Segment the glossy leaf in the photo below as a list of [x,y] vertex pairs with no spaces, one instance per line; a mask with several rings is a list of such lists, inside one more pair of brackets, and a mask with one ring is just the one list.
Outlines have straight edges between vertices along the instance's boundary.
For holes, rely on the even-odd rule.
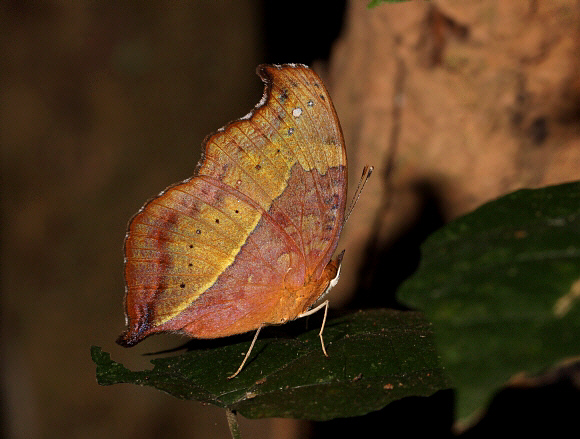
[[491,397],[510,377],[519,372],[538,373],[562,359],[580,355],[580,183],[572,183],[535,190],[521,190],[484,205],[475,211],[449,224],[431,236],[423,245],[420,269],[400,288],[399,297],[406,303],[425,312],[428,319],[433,322],[436,342],[444,367],[451,377],[457,393],[457,409],[459,417],[463,418],[482,408]]
[[[362,415],[381,408],[392,401],[408,396],[427,396],[449,385],[440,367],[434,348],[430,326],[419,313],[407,311],[376,310],[354,313],[327,321],[324,336],[329,357],[323,357],[318,336],[318,328],[287,338],[269,338],[267,331],[263,331],[255,346],[248,363],[238,377],[228,381],[226,377],[236,370],[249,343],[248,341],[207,349],[196,349],[177,356],[152,360],[154,369],[134,372],[111,360],[109,354],[96,347],[91,348],[92,357],[97,366],[97,376],[99,384],[131,383],[155,387],[181,399],[196,400],[235,410],[249,418],[288,417],[316,420]],[[281,328],[272,328],[270,334],[278,332]]]

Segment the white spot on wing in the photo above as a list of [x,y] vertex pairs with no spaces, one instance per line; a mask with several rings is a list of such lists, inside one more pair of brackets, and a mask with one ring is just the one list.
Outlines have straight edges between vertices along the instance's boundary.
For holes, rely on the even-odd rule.
[[273,67],[280,69],[285,67],[296,68],[309,68],[308,66],[302,63],[286,63],[288,64],[277,65],[279,64],[274,64]]
[[267,99],[267,94],[268,93],[264,92],[259,102],[258,103],[255,107],[255,108],[259,108],[263,106],[265,103]]
[[296,108],[294,108],[292,112],[292,115],[297,118],[298,117],[302,114],[302,109],[298,107]]
[[240,118],[240,120],[248,120],[253,116],[254,112],[253,110],[251,111],[245,115]]
[[333,287],[337,285],[339,279],[341,268],[341,263],[340,263],[335,277],[332,279],[326,289],[318,299],[318,301],[325,297],[330,291]]
[[329,285],[326,291],[327,292],[335,286],[337,285],[339,279],[341,268],[341,263],[338,268],[336,276],[331,280]]

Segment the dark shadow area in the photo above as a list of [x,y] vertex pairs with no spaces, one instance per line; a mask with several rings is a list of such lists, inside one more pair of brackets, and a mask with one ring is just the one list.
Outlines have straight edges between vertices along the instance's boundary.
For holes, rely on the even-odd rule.
[[564,437],[577,430],[577,419],[580,408],[580,391],[574,385],[570,377],[564,375],[556,382],[542,387],[523,389],[507,388],[499,392],[493,399],[484,418],[479,421],[475,426],[461,435],[462,438],[471,439],[493,437],[500,432],[507,437],[511,436],[526,437]]
[[442,390],[429,397],[410,397],[393,402],[381,410],[360,417],[340,419],[324,422],[314,422],[310,438],[331,438],[335,439],[364,437],[387,438],[410,437],[435,437],[442,438],[451,437],[451,429],[453,421],[453,390]]
[[363,432],[375,432],[372,437],[458,437],[468,439],[476,439],[494,437],[500,433],[507,437],[564,437],[577,428],[577,414],[580,407],[580,392],[571,381],[569,377],[563,377],[556,382],[542,387],[525,389],[507,388],[499,392],[492,401],[485,416],[472,428],[462,433],[452,434],[454,395],[452,389],[440,391],[429,397],[410,397],[391,403],[382,410],[359,417],[333,420],[326,422],[316,422],[312,424],[311,439],[331,437],[335,439],[356,437]]
[[[281,325],[275,325],[264,327],[259,336],[258,340],[275,339],[293,339],[306,332],[313,330],[319,330],[322,324],[324,311],[320,310],[319,312],[310,316],[288,322]],[[251,332],[214,339],[191,339],[172,348],[166,349],[161,351],[149,352],[143,355],[152,356],[167,354],[178,354],[183,350],[189,351],[205,349],[213,349],[234,344],[251,341],[256,331]],[[343,310],[337,310],[329,309],[325,328],[332,327],[334,319],[351,313],[353,311]],[[155,337],[155,334],[150,337]]]
[[315,60],[328,60],[333,43],[342,29],[345,10],[346,0],[339,0],[325,3],[323,8],[307,0],[289,2],[279,2],[263,1],[262,6],[263,10],[264,62],[269,63],[303,63],[309,65]]
[[348,308],[352,309],[385,307],[399,309],[405,309],[396,300],[396,290],[405,280],[415,272],[420,262],[420,247],[426,238],[445,223],[442,212],[440,199],[434,187],[426,182],[418,182],[415,187],[416,192],[422,200],[422,207],[414,222],[409,224],[406,230],[386,247],[382,246],[378,237],[380,232],[381,223],[384,215],[388,215],[388,208],[381,209],[380,217],[375,222],[373,234],[374,238],[369,239],[365,254],[365,260],[358,275],[358,290]]

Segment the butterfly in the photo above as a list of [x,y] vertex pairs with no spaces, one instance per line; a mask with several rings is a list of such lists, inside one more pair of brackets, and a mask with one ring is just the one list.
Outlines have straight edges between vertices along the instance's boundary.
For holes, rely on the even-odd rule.
[[171,331],[202,339],[224,337],[256,330],[256,334],[244,361],[234,376],[240,372],[262,327],[281,324],[313,313],[324,308],[324,318],[320,336],[323,352],[327,355],[322,335],[328,307],[328,300],[319,303],[339,279],[342,253],[333,259],[345,218],[347,183],[347,160],[344,140],[338,117],[324,84],[314,71],[302,64],[260,65],[256,70],[265,85],[263,97],[251,112],[208,136],[203,143],[202,156],[192,177],[169,187],[147,202],[130,221],[125,240],[125,308],[127,328],[117,341],[124,347],[133,346],[152,334]]

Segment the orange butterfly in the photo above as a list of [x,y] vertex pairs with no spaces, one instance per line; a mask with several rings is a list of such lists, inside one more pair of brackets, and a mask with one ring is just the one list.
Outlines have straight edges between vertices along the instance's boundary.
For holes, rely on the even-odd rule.
[[[257,70],[265,85],[264,97],[249,114],[225,126],[204,140],[204,152],[193,177],[170,187],[148,202],[131,220],[125,240],[126,317],[127,328],[117,341],[124,346],[131,347],[153,333],[177,331],[195,338],[216,338],[257,330],[254,343],[262,326],[279,324],[308,315],[324,307],[326,316],[328,301],[312,308],[338,280],[342,255],[332,260],[344,222],[347,185],[347,162],[344,141],[337,115],[325,86],[314,71],[303,65],[260,65]],[[234,376],[241,370],[253,346],[253,341],[244,361]],[[324,322],[319,335],[326,356],[322,334]]]

